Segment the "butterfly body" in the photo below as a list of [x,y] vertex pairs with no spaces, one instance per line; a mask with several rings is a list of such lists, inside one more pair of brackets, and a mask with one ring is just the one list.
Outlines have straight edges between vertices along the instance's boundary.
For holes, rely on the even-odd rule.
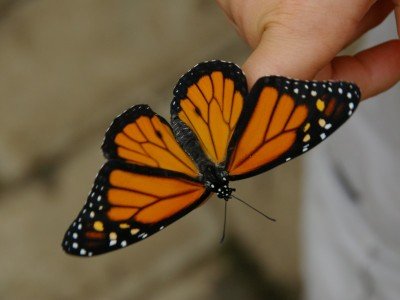
[[[175,111],[172,111],[171,126],[176,139],[181,146],[197,165],[199,172],[199,179],[210,192],[216,193],[217,197],[225,200],[229,200],[233,191],[236,190],[229,187],[229,173],[226,171],[225,162],[217,165],[211,161],[204,152],[201,145],[195,135],[187,125],[181,121]],[[200,115],[200,111],[195,109],[195,114]]]
[[174,97],[171,104],[171,124],[151,110],[148,105],[137,105],[127,110],[115,119],[106,133],[102,148],[107,161],[99,172],[85,205],[65,234],[62,246],[67,253],[82,256],[90,256],[112,251],[142,240],[164,228],[203,203],[214,193],[220,198],[228,202],[235,190],[228,185],[232,181],[250,177],[269,170],[306,152],[326,138],[352,115],[360,99],[360,91],[354,84],[343,82],[323,82],[295,80],[279,76],[269,76],[260,78],[249,92],[244,74],[235,64],[221,61],[212,61],[199,64],[182,76],[174,90]]

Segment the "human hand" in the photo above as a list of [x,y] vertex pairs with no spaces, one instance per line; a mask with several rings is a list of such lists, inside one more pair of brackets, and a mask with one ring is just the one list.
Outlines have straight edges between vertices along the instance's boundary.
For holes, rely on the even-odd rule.
[[247,76],[250,86],[260,77],[267,75],[282,75],[301,79],[334,80],[345,80],[357,83],[361,90],[364,99],[385,91],[400,80],[400,40],[392,40],[358,53],[353,56],[337,56],[340,51],[371,29],[377,26],[395,9],[397,22],[397,29],[400,36],[400,0],[287,0],[216,0],[236,27],[239,34],[254,50],[244,64],[243,69]]

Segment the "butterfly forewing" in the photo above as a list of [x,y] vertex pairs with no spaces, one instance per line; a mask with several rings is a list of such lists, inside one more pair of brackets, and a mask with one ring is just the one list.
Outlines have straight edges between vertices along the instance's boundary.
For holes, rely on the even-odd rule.
[[[244,105],[244,98],[247,93],[247,86],[245,78],[239,67],[232,63],[216,61],[199,64],[181,78],[174,90],[174,97],[171,107],[172,122],[183,122],[191,131],[195,136],[200,145],[202,151],[210,161],[217,165],[223,165],[227,158],[227,153],[229,142],[231,139]],[[197,153],[191,153],[190,146],[187,150],[192,157],[196,157]],[[177,132],[182,128],[178,127]],[[184,144],[185,141],[180,141]]]
[[244,178],[261,173],[302,154],[321,142],[331,134],[351,116],[358,104],[360,97],[360,91],[354,84],[343,82],[310,82],[294,80],[275,76],[270,76],[259,79],[246,99],[246,104],[231,142],[232,155],[229,160],[228,171],[232,180]]

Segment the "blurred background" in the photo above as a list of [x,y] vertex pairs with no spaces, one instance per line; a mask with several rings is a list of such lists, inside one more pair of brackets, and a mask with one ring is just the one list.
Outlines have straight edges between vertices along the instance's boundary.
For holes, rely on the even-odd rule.
[[207,299],[300,299],[301,285],[299,266],[299,212],[301,165],[302,159],[294,160],[267,173],[248,180],[234,183],[239,195],[257,208],[278,219],[274,224],[234,201],[229,202],[227,237],[223,244],[219,244],[223,223],[223,201],[213,198],[207,203],[164,231],[143,242],[119,251],[88,259],[82,259],[65,255],[60,245],[65,231],[84,203],[97,171],[104,161],[100,148],[104,133],[115,116],[134,104],[147,103],[158,113],[168,119],[172,90],[179,77],[198,62],[213,59],[222,59],[241,64],[251,51],[237,35],[213,0],[121,1],[0,0],[0,238],[0,299],[148,299],[152,300]]
[[59,246],[65,231],[84,203],[97,171],[104,161],[100,148],[105,131],[115,116],[134,104],[148,103],[154,110],[168,119],[172,90],[179,77],[198,62],[213,59],[229,60],[241,64],[249,52],[213,0],[116,1],[2,0],[0,4],[0,212],[0,298],[7,299],[277,299],[297,299],[299,287],[297,233],[299,192],[299,162],[295,161],[261,176],[235,184],[239,195],[263,211],[277,218],[278,222],[272,223],[235,201],[230,202],[226,242],[219,244],[223,223],[223,201],[214,198],[166,230],[143,242],[119,251],[90,259],[82,259],[66,255]]

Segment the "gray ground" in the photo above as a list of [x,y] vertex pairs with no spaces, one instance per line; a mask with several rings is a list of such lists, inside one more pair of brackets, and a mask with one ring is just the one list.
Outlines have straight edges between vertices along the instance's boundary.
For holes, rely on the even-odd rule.
[[221,246],[219,242],[223,218],[223,202],[216,197],[166,230],[143,242],[120,251],[92,259],[81,259],[65,255],[59,246],[64,232],[83,204],[96,173],[104,161],[99,148],[105,131],[113,117],[134,104],[149,103],[155,111],[168,118],[172,89],[180,75],[198,62],[216,58],[242,63],[249,52],[212,0],[163,1],[35,0],[2,1],[0,5],[0,272],[0,299],[164,299],[296,299],[299,289],[298,258],[298,218],[300,170],[298,159],[258,177],[234,184],[240,196],[260,209],[277,218],[278,223],[271,223],[233,200],[229,205],[227,241]]

